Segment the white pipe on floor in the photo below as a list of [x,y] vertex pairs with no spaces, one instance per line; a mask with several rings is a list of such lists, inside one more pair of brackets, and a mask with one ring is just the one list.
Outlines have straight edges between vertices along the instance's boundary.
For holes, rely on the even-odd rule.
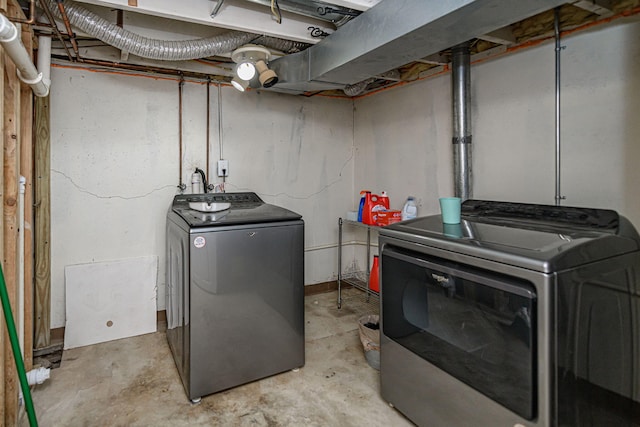
[[19,340],[22,358],[24,359],[24,337],[25,333],[24,324],[24,299],[25,277],[24,271],[25,267],[24,249],[25,237],[24,231],[25,223],[25,209],[24,205],[26,185],[26,179],[24,176],[20,176],[19,181],[19,200],[18,209],[19,217],[18,240],[18,316],[17,316]]
[[32,370],[26,373],[27,377],[28,384],[31,385],[42,384],[46,380],[50,378],[50,369],[48,368],[40,367],[40,368]]
[[[31,386],[38,384],[42,384],[46,380],[50,378],[50,369],[48,368],[40,367],[30,371],[26,373],[27,381],[28,385]],[[23,392],[21,387],[19,390],[19,403],[21,407],[23,404]]]
[[22,43],[20,37],[20,33],[14,24],[9,21],[3,14],[0,14],[0,41],[5,51],[17,67],[17,75],[20,80],[31,87],[35,95],[39,97],[46,97],[49,93],[50,82],[45,82],[43,78],[43,73],[39,73],[32,61],[30,55]]

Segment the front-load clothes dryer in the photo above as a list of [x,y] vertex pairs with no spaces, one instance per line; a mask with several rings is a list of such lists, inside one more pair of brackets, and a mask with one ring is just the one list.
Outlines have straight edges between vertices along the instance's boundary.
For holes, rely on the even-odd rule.
[[177,195],[167,215],[166,304],[168,341],[187,395],[190,400],[197,401],[203,396],[303,366],[305,361],[304,340],[304,223],[300,215],[284,208],[265,203],[254,192]]

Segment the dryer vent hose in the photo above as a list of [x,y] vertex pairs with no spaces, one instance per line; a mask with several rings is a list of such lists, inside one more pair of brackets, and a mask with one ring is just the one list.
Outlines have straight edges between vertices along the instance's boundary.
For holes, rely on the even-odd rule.
[[[154,39],[135,34],[112,23],[71,1],[62,1],[64,9],[72,25],[86,33],[110,45],[140,57],[157,60],[177,61],[197,59],[228,53],[249,42],[262,45],[284,52],[291,53],[306,49],[308,44],[249,33],[236,31],[230,31],[221,35],[208,38],[178,41],[174,41]],[[57,16],[62,17],[55,1],[49,0],[49,5],[51,9]]]

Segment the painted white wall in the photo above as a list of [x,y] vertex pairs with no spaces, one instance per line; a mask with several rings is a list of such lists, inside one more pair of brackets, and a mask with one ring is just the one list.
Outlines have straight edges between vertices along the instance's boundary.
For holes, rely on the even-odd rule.
[[[451,134],[450,76],[446,74],[356,100],[352,101],[318,97],[308,98],[254,91],[243,95],[228,87],[222,87],[222,156],[231,162],[227,191],[253,190],[266,200],[301,213],[306,220],[305,284],[336,279],[337,218],[357,207],[359,190],[389,191],[392,208],[401,209],[407,194],[418,197],[420,216],[439,212],[437,198],[453,193]],[[52,178],[52,328],[64,326],[64,266],[153,255],[159,256],[158,309],[164,309],[164,220],[178,181],[178,93],[176,81],[54,68],[51,100]],[[640,227],[640,201],[633,188],[639,184],[640,124],[636,119],[640,106],[640,26],[637,20],[574,35],[563,39],[562,76],[563,193],[569,205],[615,208]],[[554,51],[552,42],[472,66],[474,198],[554,203]],[[188,183],[194,167],[203,167],[206,149],[206,85],[187,82],[184,87],[184,181]],[[212,172],[219,152],[217,87],[211,86],[210,136]],[[347,267],[361,255],[350,249],[344,256]]]
[[[637,119],[640,106],[640,22],[635,20],[563,37],[562,66],[562,193],[568,198],[562,204],[615,209],[640,227],[640,199],[637,195],[640,173],[637,163],[640,158],[640,123]],[[473,198],[554,204],[555,188],[555,54],[553,41],[472,66]],[[452,171],[450,73],[356,100],[355,121],[355,189],[390,190],[392,208],[400,208],[407,193],[420,198],[419,215],[439,213],[437,198],[453,193]]]
[[65,325],[64,267],[68,265],[124,259],[157,254],[164,261],[164,216],[176,187],[178,174],[177,113],[177,90],[175,84],[164,81],[85,72],[53,67],[51,93],[51,325],[54,329]]
[[[583,206],[613,209],[627,217],[640,228],[640,202],[636,196],[640,173],[637,162],[640,157],[640,123],[637,119],[640,108],[640,22],[636,20],[569,36],[562,39],[561,66],[561,142],[562,148],[561,191],[566,198],[562,205]],[[480,198],[554,204],[555,187],[555,54],[553,42],[472,67],[473,107],[474,166],[475,170],[474,197]]]
[[[360,190],[369,190],[376,194],[386,191],[389,196],[391,209],[402,209],[408,195],[416,197],[419,216],[437,213],[439,195],[452,195],[453,179],[450,165],[452,164],[450,94],[449,75],[442,75],[420,82],[385,91],[356,100],[354,134],[355,157],[354,188],[354,204],[358,202]],[[343,253],[343,264],[347,270],[366,271],[366,246],[356,244]],[[345,241],[366,242],[366,231],[352,227],[345,227]],[[373,255],[378,254],[377,233],[374,228],[371,236],[373,244],[370,256],[370,266]]]
[[351,100],[343,99],[293,97],[289,95],[264,92],[245,94],[229,88],[223,103],[223,157],[229,160],[231,175],[226,187],[227,191],[255,191],[267,202],[286,207],[301,214],[306,222],[305,233],[305,285],[335,280],[337,273],[337,217],[344,216],[352,199],[354,158],[353,153],[353,104]]
[[[172,80],[137,77],[54,67],[52,71],[51,118],[52,237],[51,241],[52,307],[52,328],[65,325],[64,266],[153,255],[159,256],[158,289],[158,309],[164,309],[165,215],[178,186],[178,83]],[[230,163],[227,191],[255,191],[268,202],[275,203],[302,214],[306,222],[305,239],[305,284],[334,280],[336,273],[337,219],[351,199],[353,176],[353,103],[349,100],[295,97],[254,91],[243,94],[224,86],[220,93],[222,101],[222,153]],[[185,82],[183,94],[183,181],[190,186],[190,177],[195,167],[206,168],[206,84]],[[220,182],[215,173],[220,151],[218,125],[218,88],[212,84],[210,117],[211,181]]]
[[354,181],[355,188],[359,190],[369,190],[377,194],[384,190],[389,194],[391,209],[401,209],[408,195],[417,197],[419,216],[437,212],[439,195],[450,195],[453,187],[451,137],[451,119],[449,74],[382,92],[356,101],[355,132],[356,167]]

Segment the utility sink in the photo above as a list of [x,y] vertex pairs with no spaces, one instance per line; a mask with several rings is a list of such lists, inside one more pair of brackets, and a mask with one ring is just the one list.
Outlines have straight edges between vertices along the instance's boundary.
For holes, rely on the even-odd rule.
[[189,207],[194,210],[201,212],[216,212],[225,210],[230,208],[230,203],[218,203],[214,202],[210,203],[204,202],[190,202]]

